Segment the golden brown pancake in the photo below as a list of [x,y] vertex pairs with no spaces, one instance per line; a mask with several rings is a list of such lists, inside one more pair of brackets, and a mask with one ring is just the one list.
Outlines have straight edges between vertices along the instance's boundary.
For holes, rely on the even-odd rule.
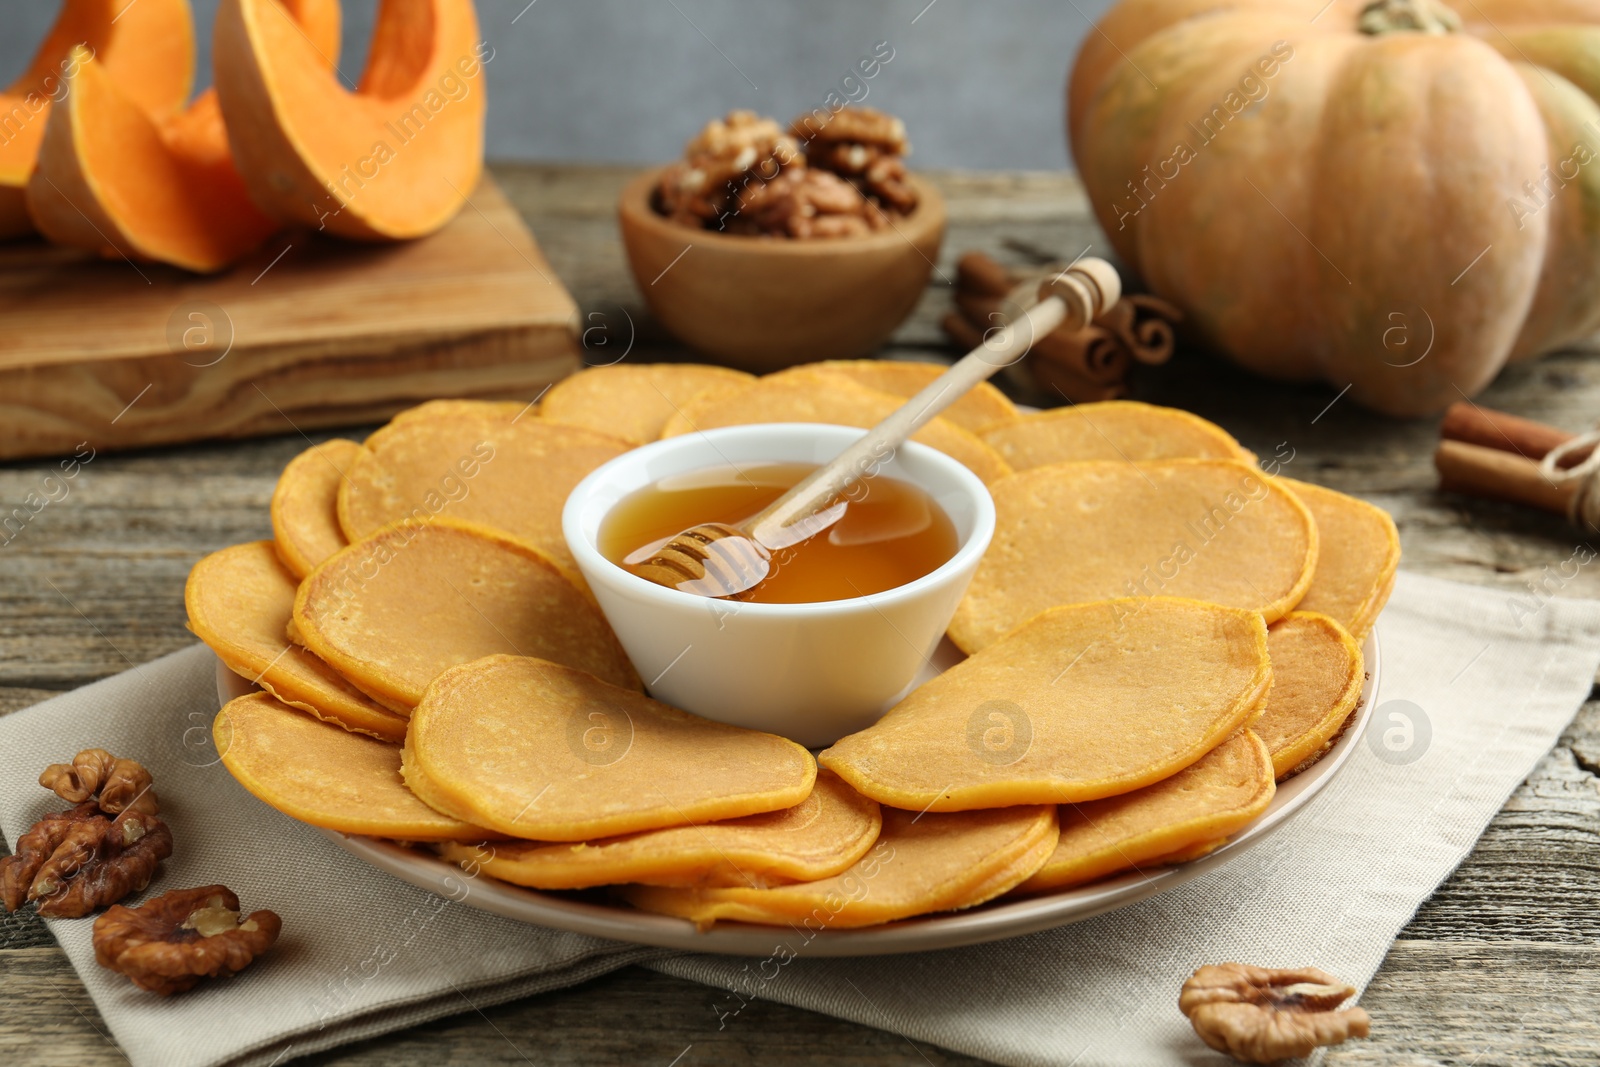
[[[869,389],[806,366],[763,378],[740,392],[711,394],[691,401],[663,428],[663,437],[727,426],[768,423],[807,422],[871,428],[903,405],[903,398]],[[942,418],[936,418],[911,438],[937,449],[963,463],[988,485],[1011,471],[996,453],[971,433]]]
[[1401,553],[1397,529],[1389,513],[1364,501],[1327,488],[1287,478],[1279,480],[1307,505],[1319,528],[1320,546],[1316,569],[1298,609],[1329,615],[1344,626],[1358,643],[1365,639],[1392,591]]
[[1167,779],[1126,794],[1087,803],[1061,806],[1061,832],[1056,848],[1037,873],[1016,889],[1018,893],[1028,894],[1083,884],[1126,870],[1184,861],[1210,851],[1264,812],[1275,792],[1272,763],[1262,741],[1249,730],[1240,730],[1195,763]]
[[1270,751],[1276,777],[1282,781],[1326,753],[1359,704],[1365,674],[1362,652],[1349,633],[1332,618],[1316,613],[1296,611],[1273,625],[1268,633],[1268,646],[1275,680],[1261,719],[1252,727]]
[[1222,428],[1187,411],[1130,401],[1109,401],[1078,404],[1022,416],[1014,422],[991,428],[979,435],[1017,471],[1062,462],[1097,460],[1148,461],[1187,458],[1235,459],[1253,464],[1253,456]]
[[302,578],[324,560],[348,544],[337,518],[337,496],[343,476],[362,452],[361,444],[343,439],[332,439],[307,449],[291,460],[280,476],[271,501],[271,514],[276,550],[290,572],[297,578]]
[[477,839],[493,832],[439,814],[412,795],[400,777],[400,745],[356,735],[293,711],[267,694],[257,693],[234,699],[220,710],[214,722],[213,738],[224,765],[249,792],[274,808],[307,824],[346,833],[407,840]]
[[1259,613],[1189,600],[1153,598],[1110,601],[1053,609],[918,688],[871,727],[844,738],[818,756],[820,763],[878,802],[912,810],[957,811],[1020,804],[1081,802],[1126,793],[1166,778],[1198,760],[1255,716],[1271,683],[1265,626]]
[[616,685],[640,689],[638,677],[598,608],[549,557],[495,530],[449,520],[395,525],[338,553],[312,573],[299,587],[293,617],[295,638],[383,705],[404,714],[420,700],[428,684],[446,668],[497,653],[536,655],[590,672]]
[[925,813],[883,808],[883,830],[875,846],[853,866],[836,877],[774,888],[675,888],[632,886],[620,891],[623,897],[640,909],[687,918],[703,929],[721,920],[791,927],[805,939],[823,930],[865,927],[929,913],[969,908],[990,900],[1022,882],[1038,868],[1054,847],[1057,836],[1056,809],[1050,806],[1027,806],[955,813]]
[[619,364],[582,370],[555,385],[544,397],[540,414],[548,421],[584,427],[640,444],[657,439],[668,419],[696,397],[736,392],[757,381],[753,375],[728,368],[694,364]]
[[[858,385],[905,399],[914,396],[948,369],[946,364],[892,360],[861,359],[828,361],[809,364],[767,376],[772,379],[789,374],[815,372],[846,378]],[[940,417],[976,434],[998,425],[1014,422],[1021,417],[1014,404],[990,382],[982,382],[953,403]]]
[[561,510],[572,488],[592,470],[629,449],[628,441],[582,428],[551,423],[535,416],[506,414],[512,405],[446,401],[427,405],[398,418],[369,438],[341,486],[338,503],[340,526],[353,543],[396,521],[451,518],[485,525],[530,544],[564,565],[572,564],[560,527]]
[[205,557],[191,569],[184,593],[190,628],[229,668],[295,708],[348,729],[395,741],[405,737],[406,720],[370,699],[326,663],[305,649],[291,643],[285,632],[292,613],[297,584],[276,553],[272,542],[262,541],[233,546]]
[[1306,590],[1318,558],[1319,534],[1307,508],[1290,492],[1249,465],[1230,460],[1173,460],[1139,463],[1097,461],[1056,464],[1021,472],[991,487],[997,516],[995,536],[948,631],[963,651],[977,652],[1040,612],[1059,605],[1130,596],[1183,596],[1261,612],[1269,623],[1295,607]]
[[681,886],[741,886],[757,888],[830,877],[855,864],[877,840],[882,822],[877,804],[855,792],[835,775],[820,771],[811,795],[795,807],[728,820],[662,829],[579,843],[519,842],[447,845],[440,854],[474,873],[478,870],[513,884],[546,889],[570,889],[622,883]]
[[804,747],[776,736],[701,719],[580,671],[530,657],[493,656],[441,673],[413,714],[402,761],[407,785],[436,810],[518,837],[541,841],[576,841],[733,818],[794,807],[811,794],[816,764]]

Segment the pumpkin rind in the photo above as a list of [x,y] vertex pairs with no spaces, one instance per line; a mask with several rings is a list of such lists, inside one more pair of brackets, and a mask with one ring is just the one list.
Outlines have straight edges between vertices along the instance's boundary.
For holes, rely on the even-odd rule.
[[[1459,22],[1464,32],[1358,32],[1400,11],[1400,1],[1335,0],[1332,5],[1291,0],[1123,0],[1085,41],[1070,83],[1069,130],[1088,194],[1120,255],[1160,294],[1183,307],[1200,337],[1259,374],[1296,380],[1322,378],[1371,408],[1400,416],[1425,415],[1484,387],[1507,361],[1548,351],[1600,327],[1600,176],[1569,163],[1552,195],[1531,201],[1529,190],[1570,158],[1577,143],[1600,158],[1600,106],[1600,3],[1595,0],[1476,0],[1429,24],[1437,31]],[[1197,138],[1196,118],[1211,113],[1233,91],[1221,132]],[[1280,50],[1292,52],[1271,77],[1253,75],[1253,63]],[[1150,178],[1185,139],[1193,156]]]

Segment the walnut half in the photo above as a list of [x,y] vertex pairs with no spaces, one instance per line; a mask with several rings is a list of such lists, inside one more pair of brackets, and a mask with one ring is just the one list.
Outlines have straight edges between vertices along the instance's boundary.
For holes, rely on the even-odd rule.
[[39,776],[39,784],[71,803],[78,804],[96,797],[101,811],[114,815],[130,809],[154,816],[159,811],[150,773],[136,761],[116,757],[104,749],[88,749],[79,752],[70,764],[52,764]]
[[1317,1047],[1339,1044],[1351,1037],[1367,1037],[1370,1026],[1370,1016],[1360,1007],[1337,1010],[1356,990],[1317,968],[1278,970],[1233,963],[1200,967],[1183,986],[1178,1005],[1207,1045],[1244,1062],[1262,1064],[1308,1055]]
[[94,921],[93,942],[98,964],[127,976],[139,987],[164,996],[192,989],[202,978],[233,977],[274,944],[281,930],[281,917],[268,910],[257,911],[240,921],[238,897],[224,885],[215,885],[168,892],[137,907],[114,906]]

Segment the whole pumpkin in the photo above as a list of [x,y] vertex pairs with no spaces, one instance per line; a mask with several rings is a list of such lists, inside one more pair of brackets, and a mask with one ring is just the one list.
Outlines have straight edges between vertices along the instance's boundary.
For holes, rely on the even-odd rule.
[[1600,327],[1600,0],[1460,0],[1460,11],[1432,0],[1122,0],[1085,40],[1069,82],[1068,133],[1091,201],[1117,252],[1155,292],[1181,306],[1203,339],[1252,371],[1284,380],[1325,380],[1373,409],[1399,416],[1423,416],[1481,390],[1507,362],[1549,352]]

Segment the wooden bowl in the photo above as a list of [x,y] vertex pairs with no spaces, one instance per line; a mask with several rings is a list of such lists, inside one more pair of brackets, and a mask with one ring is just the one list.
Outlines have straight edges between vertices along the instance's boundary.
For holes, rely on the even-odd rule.
[[656,170],[640,175],[623,190],[619,205],[620,228],[632,271],[651,311],[677,339],[725,364],[760,373],[812,360],[862,357],[879,347],[912,311],[925,288],[939,252],[946,221],[945,201],[934,186],[914,174],[909,178],[918,195],[918,207],[888,230],[859,238],[784,239],[727,234],[684,227],[658,214],[651,203],[661,172]]

